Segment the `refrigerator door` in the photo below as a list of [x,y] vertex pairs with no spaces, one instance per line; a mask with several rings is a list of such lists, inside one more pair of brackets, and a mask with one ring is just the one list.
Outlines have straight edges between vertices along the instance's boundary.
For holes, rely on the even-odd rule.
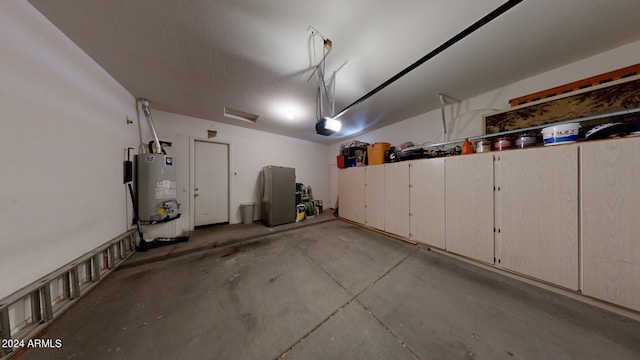
[[262,216],[264,223],[269,226],[274,226],[294,222],[295,218],[295,169],[271,165],[263,167],[262,177],[263,176]]

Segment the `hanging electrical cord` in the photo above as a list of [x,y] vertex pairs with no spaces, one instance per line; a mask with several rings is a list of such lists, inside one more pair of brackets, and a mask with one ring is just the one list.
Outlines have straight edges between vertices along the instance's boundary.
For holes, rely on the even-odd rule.
[[318,91],[316,95],[316,114],[317,118],[322,118],[324,111],[324,104],[323,97],[329,103],[333,104],[329,92],[325,78],[326,70],[326,59],[332,48],[332,41],[321,34],[318,30],[311,26],[307,30],[311,30],[313,54],[313,62],[315,63],[317,59],[316,50],[316,42],[315,38],[317,34],[322,40],[322,59],[318,62],[317,62],[313,72],[307,80],[308,81],[315,75],[318,82]]
[[313,59],[315,64],[316,56],[315,35],[320,36],[323,41],[323,56],[321,60],[315,65],[314,70],[310,75],[307,82],[311,79],[316,72],[320,66],[325,60],[328,55],[331,51],[332,47],[332,42],[316,29],[310,25],[306,31],[312,30],[313,54]]
[[[321,106],[322,108],[321,97],[321,90],[318,86],[316,93],[316,102],[315,107],[316,115],[316,119],[322,118]],[[315,36],[317,32],[322,38],[323,36],[314,28],[310,26],[307,30],[312,29],[311,38],[312,43],[313,59],[312,58],[313,63],[316,63],[317,56],[316,53],[316,45]],[[307,83],[315,74],[319,81],[320,80],[319,69],[320,63],[317,63],[312,73],[307,80]],[[322,62],[324,62],[325,55],[323,49],[323,57]]]
[[323,56],[322,67],[321,80],[320,82],[324,90],[324,94],[327,101],[327,102],[331,102],[328,92],[326,84],[325,76],[326,72],[326,57],[328,53],[332,50],[332,44],[331,40],[327,39],[323,39]]
[[[335,111],[335,91],[336,73],[347,63],[345,62],[338,70],[334,71],[331,78],[332,90],[330,95],[326,79],[326,59],[332,48],[332,42],[321,34],[315,29],[310,26],[309,29],[313,29],[311,36],[311,41],[313,48],[313,62],[316,62],[316,47],[315,36],[318,35],[322,38],[322,59],[317,64],[308,80],[315,75],[317,79],[318,84],[316,96],[316,115],[317,121],[315,125],[316,134],[327,136],[339,131],[341,127],[341,123],[331,117]],[[324,116],[325,104],[324,99],[326,99],[328,109],[331,111],[331,116]]]

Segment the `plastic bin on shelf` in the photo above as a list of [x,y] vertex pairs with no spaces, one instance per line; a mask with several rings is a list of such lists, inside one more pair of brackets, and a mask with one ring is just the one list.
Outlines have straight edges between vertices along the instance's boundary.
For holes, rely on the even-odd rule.
[[368,164],[370,165],[383,164],[385,161],[385,152],[390,149],[390,143],[382,142],[378,142],[371,145],[368,145],[367,150]]

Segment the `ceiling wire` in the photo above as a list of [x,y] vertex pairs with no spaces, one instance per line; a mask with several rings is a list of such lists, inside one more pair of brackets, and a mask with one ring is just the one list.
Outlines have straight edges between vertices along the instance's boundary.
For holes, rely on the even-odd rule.
[[[314,55],[313,62],[317,64],[314,67],[314,71],[312,72],[307,80],[307,83],[315,75],[318,70],[321,64],[325,59],[331,50],[331,46],[332,42],[323,35],[316,29],[311,26],[309,26],[307,30],[308,31],[311,29],[312,40],[313,44],[313,57]],[[326,49],[326,45],[329,44],[327,53],[323,52],[323,57],[320,61],[316,63],[316,58],[317,60],[315,49],[316,51],[315,40],[315,35],[317,34],[322,38],[323,42],[323,49]]]
[[317,119],[322,119],[325,106],[322,98],[326,99],[327,109],[329,109],[332,117],[335,112],[335,85],[337,72],[343,68],[348,61],[346,61],[335,70],[334,70],[329,82],[332,86],[327,86],[326,73],[326,60],[328,55],[332,50],[332,41],[324,36],[318,30],[311,26],[309,26],[307,31],[311,30],[311,41],[313,49],[313,57],[312,62],[316,63],[317,57],[315,36],[318,35],[322,40],[322,59],[318,61],[312,73],[307,80],[308,82],[315,74],[318,82],[318,87],[316,95],[316,115]]
[[[326,67],[326,56],[331,49],[332,45],[331,41],[328,39],[324,39],[323,42],[323,54],[322,67],[322,71],[320,75],[320,84],[324,90],[324,95],[328,103],[330,100],[327,88],[325,79]],[[321,107],[321,117],[322,115],[322,111],[323,109]],[[328,45],[328,49],[327,51],[327,47]],[[322,105],[322,100],[321,103]]]

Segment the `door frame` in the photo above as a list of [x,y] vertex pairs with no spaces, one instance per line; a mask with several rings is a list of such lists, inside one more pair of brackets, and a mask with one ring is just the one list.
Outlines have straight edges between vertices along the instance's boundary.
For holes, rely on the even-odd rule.
[[228,174],[227,183],[227,213],[230,224],[231,222],[231,170],[231,145],[228,143],[218,141],[214,141],[191,137],[189,139],[189,227],[191,230],[195,229],[195,174],[195,141],[200,142],[218,144],[227,146],[227,176]]

